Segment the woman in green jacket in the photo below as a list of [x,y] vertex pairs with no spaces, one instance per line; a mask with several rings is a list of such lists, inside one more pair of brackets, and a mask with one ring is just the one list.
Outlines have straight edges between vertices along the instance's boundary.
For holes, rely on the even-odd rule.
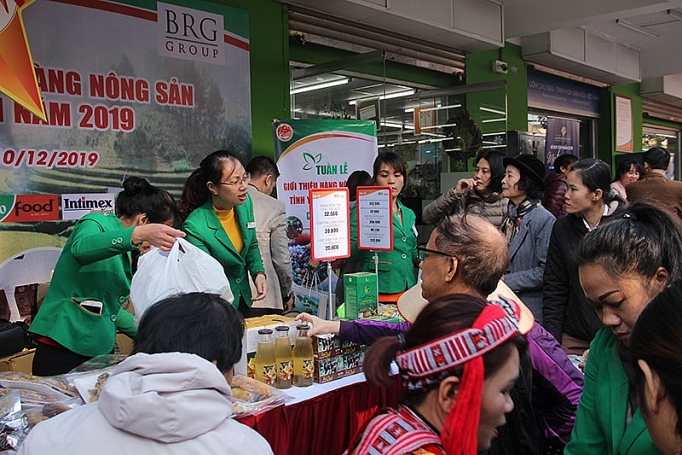
[[672,282],[682,278],[682,236],[674,220],[662,211],[645,204],[634,204],[626,210],[622,216],[589,232],[580,243],[580,255],[579,276],[586,298],[595,309],[605,327],[599,330],[591,344],[585,368],[584,392],[581,398],[571,439],[564,452],[568,455],[579,454],[658,454],[645,425],[636,397],[635,377],[636,367],[629,346],[630,334],[640,314],[652,299]]
[[682,282],[678,281],[659,294],[644,310],[640,315],[630,338],[630,347],[638,367],[637,382],[638,398],[647,427],[657,447],[663,455],[674,455],[682,453],[682,349],[682,304]]
[[132,315],[121,307],[129,299],[131,278],[131,253],[146,242],[165,251],[170,250],[177,237],[183,237],[184,233],[171,227],[177,215],[175,202],[168,192],[153,186],[145,179],[130,177],[123,182],[123,189],[116,198],[115,215],[92,213],[83,216],[76,224],[58,259],[48,292],[30,328],[38,342],[33,362],[33,373],[40,376],[63,374],[94,356],[111,353],[114,347],[117,328],[133,338],[136,331]]
[[[417,251],[417,233],[415,225],[416,217],[413,211],[405,206],[399,201],[398,197],[405,184],[406,170],[402,158],[394,152],[384,152],[379,155],[374,162],[373,169],[373,181],[375,185],[392,187],[392,218],[394,246],[392,250],[378,252],[378,292],[382,294],[395,294],[403,292],[416,284],[416,272],[419,262]],[[350,222],[351,228],[351,256],[348,261],[357,265],[360,271],[367,272],[375,272],[374,253],[368,250],[362,250],[358,248],[358,222],[356,210],[351,210]],[[385,301],[393,301],[398,299],[389,298]]]
[[[222,150],[213,153],[202,160],[199,168],[192,173],[185,183],[180,204],[181,215],[185,217],[183,229],[187,235],[187,240],[212,256],[222,265],[234,296],[233,305],[247,318],[252,302],[264,299],[267,291],[266,278],[256,235],[256,224],[254,218],[252,202],[247,190],[250,178],[237,156],[231,152]],[[258,294],[252,297],[248,276],[250,272]]]

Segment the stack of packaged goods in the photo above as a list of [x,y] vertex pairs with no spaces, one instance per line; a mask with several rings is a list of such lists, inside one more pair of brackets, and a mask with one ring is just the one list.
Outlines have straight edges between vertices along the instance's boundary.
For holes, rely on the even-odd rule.
[[367,348],[363,345],[348,341],[342,341],[335,335],[328,334],[313,336],[314,375],[313,378],[316,383],[324,383],[338,379],[358,373],[362,371],[362,362]]

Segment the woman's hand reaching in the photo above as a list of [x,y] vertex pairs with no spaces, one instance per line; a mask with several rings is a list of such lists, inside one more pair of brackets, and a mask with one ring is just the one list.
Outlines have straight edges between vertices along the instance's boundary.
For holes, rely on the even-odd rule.
[[329,334],[327,333],[338,334],[340,330],[340,321],[328,321],[306,313],[301,313],[294,318],[298,321],[303,321],[312,325],[307,334],[310,338],[315,335]]
[[150,223],[148,224],[140,225],[134,228],[132,236],[132,244],[137,245],[143,243],[145,241],[163,251],[169,251],[175,242],[177,237],[185,237],[185,233],[164,224],[156,223]]

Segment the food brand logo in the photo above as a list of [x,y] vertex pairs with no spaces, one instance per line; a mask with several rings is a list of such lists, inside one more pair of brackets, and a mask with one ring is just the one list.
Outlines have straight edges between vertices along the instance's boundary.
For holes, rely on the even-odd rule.
[[[18,195],[14,196],[3,196],[0,200],[0,214],[2,222],[25,222],[54,221],[59,220],[58,202],[57,195]],[[8,203],[13,198],[13,203],[10,207]]]

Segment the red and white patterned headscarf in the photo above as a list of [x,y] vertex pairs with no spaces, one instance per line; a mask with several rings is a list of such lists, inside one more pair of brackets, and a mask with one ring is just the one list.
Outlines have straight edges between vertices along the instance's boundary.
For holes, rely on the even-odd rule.
[[510,340],[519,334],[517,321],[509,316],[500,306],[492,304],[485,307],[471,328],[462,330],[399,353],[396,358],[405,389],[409,391],[428,390],[446,378],[463,370],[456,400],[447,417],[441,432],[441,439],[443,446],[448,454],[457,454],[474,455],[477,451],[477,438],[484,378],[483,355]]

